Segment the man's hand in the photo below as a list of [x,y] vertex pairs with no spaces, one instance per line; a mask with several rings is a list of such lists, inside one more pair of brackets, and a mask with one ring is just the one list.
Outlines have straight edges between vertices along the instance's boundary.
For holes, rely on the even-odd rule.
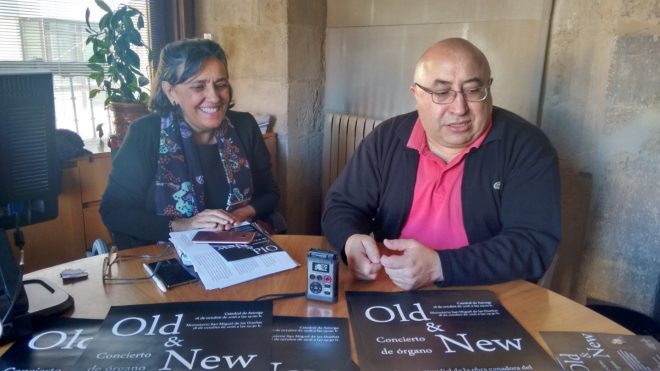
[[381,268],[380,259],[380,255],[377,244],[373,238],[367,235],[359,234],[354,234],[347,239],[344,250],[347,257],[349,267],[353,273],[358,279],[365,280],[374,280],[378,272]]
[[387,240],[383,241],[386,248],[403,253],[399,255],[382,256],[380,261],[386,272],[394,284],[405,290],[410,290],[428,285],[437,281],[443,280],[442,270],[439,255],[436,251],[431,249],[412,239],[401,239]]

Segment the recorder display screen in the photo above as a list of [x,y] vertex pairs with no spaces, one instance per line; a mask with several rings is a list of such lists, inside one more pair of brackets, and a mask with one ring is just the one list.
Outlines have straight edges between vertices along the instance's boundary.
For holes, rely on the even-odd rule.
[[312,270],[314,271],[326,273],[329,273],[330,265],[326,263],[319,263],[315,262],[313,263],[312,264]]

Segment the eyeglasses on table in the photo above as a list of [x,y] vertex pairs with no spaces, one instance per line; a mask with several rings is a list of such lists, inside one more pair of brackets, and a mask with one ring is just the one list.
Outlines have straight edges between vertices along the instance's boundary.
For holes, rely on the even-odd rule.
[[[136,276],[122,277],[117,275],[113,275],[112,270],[113,265],[119,265],[121,262],[138,260],[157,259],[162,258],[170,254],[172,246],[171,242],[164,243],[165,247],[162,253],[155,255],[134,255],[121,253],[117,247],[113,245],[108,254],[103,260],[102,273],[102,278],[103,284],[110,283],[123,283],[149,279],[153,277],[157,272],[161,262],[159,261],[150,274]],[[160,242],[159,245],[163,245]]]

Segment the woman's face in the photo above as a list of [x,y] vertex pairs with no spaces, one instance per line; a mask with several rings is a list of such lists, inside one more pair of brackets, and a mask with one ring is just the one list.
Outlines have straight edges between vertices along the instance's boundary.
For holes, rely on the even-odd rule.
[[229,104],[229,86],[228,75],[225,65],[219,60],[215,58],[209,58],[204,61],[198,73],[186,81],[173,86],[167,82],[163,82],[163,89],[170,101],[179,105],[183,114],[183,117],[195,132],[200,133],[211,131],[218,127],[223,120]]

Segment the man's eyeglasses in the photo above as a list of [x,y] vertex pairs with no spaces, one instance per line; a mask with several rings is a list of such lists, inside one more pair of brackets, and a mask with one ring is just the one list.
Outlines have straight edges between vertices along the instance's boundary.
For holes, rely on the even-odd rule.
[[170,253],[171,243],[167,243],[163,252],[158,255],[129,255],[119,254],[119,250],[116,246],[112,246],[107,256],[103,259],[102,277],[103,283],[126,282],[149,279],[155,275],[159,268],[161,262],[159,262],[149,275],[126,277],[113,276],[112,271],[112,266],[121,262],[124,261],[140,259],[156,259],[164,257]]
[[458,93],[461,93],[467,102],[478,102],[483,101],[488,97],[489,86],[484,86],[473,88],[457,91],[448,89],[446,90],[434,91],[415,82],[414,85],[431,95],[432,101],[437,104],[449,104],[454,101]]

